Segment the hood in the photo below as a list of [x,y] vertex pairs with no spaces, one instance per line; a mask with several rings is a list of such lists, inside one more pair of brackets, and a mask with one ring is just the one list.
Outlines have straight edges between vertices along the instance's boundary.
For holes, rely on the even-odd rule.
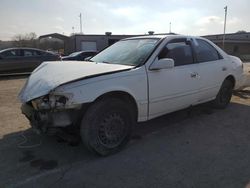
[[35,98],[48,94],[52,90],[61,85],[75,80],[83,79],[87,77],[97,76],[101,74],[110,73],[123,70],[128,70],[132,68],[132,66],[121,65],[115,64],[110,64],[90,62],[68,61],[56,61],[54,62],[45,62],[43,63],[33,71],[29,78],[22,89],[19,95],[19,99],[24,103],[29,101]]

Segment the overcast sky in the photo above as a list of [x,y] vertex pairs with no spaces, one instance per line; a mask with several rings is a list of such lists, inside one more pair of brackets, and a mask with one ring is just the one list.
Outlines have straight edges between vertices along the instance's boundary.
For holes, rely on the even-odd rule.
[[110,0],[34,0],[0,0],[0,40],[6,40],[10,39],[16,34],[20,34],[34,32],[38,35],[53,33],[59,33],[69,35],[73,32],[72,26],[76,32],[79,32],[79,14],[82,13],[83,23],[83,34],[103,34],[107,31],[111,31],[114,34],[143,34],[153,30],[157,33],[164,33],[169,32],[169,23],[172,22],[172,32],[190,35],[197,35],[218,34],[223,32],[224,12],[224,7],[228,5],[227,33],[231,33],[240,30],[250,31],[250,0],[210,0],[208,1],[200,0]]

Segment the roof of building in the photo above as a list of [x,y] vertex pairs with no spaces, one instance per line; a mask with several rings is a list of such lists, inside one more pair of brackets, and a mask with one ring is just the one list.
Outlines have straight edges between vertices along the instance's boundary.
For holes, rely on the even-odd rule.
[[[58,33],[51,33],[53,34],[41,35],[38,40],[49,37],[60,39],[63,40],[69,39],[70,37],[79,37],[83,36],[90,37],[101,37],[106,36],[110,38],[115,38],[115,37],[119,38],[123,38],[140,37],[138,36],[147,37],[151,36],[150,37],[154,36],[156,38],[162,38],[167,36],[168,35],[177,35],[174,33],[164,33],[149,35],[150,34],[132,35],[113,35],[112,33],[108,35],[106,34],[75,34],[70,36],[66,36]],[[250,43],[250,32],[238,32],[234,33],[229,33],[225,34],[225,42],[230,42],[235,43],[239,42],[244,43]],[[224,34],[214,34],[213,35],[209,35],[201,36],[208,39],[214,42],[222,42]]]
[[51,33],[53,34],[48,34],[39,36],[39,40],[45,38],[50,37],[59,39],[64,40],[70,38],[68,36],[57,33]]
[[[225,42],[237,42],[246,43],[250,43],[250,32],[239,32],[235,33],[231,33],[225,34]],[[202,36],[208,39],[213,41],[214,42],[222,42],[224,34],[218,34],[214,35],[208,35]]]

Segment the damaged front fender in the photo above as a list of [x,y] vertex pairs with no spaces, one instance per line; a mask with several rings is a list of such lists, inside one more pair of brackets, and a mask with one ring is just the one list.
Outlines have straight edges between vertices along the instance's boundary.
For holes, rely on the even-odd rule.
[[52,92],[60,85],[81,79],[89,78],[90,77],[99,76],[103,74],[112,73],[118,71],[128,70],[132,68],[132,66],[119,65],[115,64],[109,64],[90,62],[81,62],[66,61],[62,62],[45,62],[41,64],[38,68],[33,71],[19,95],[19,98],[23,104],[31,100],[48,94]]

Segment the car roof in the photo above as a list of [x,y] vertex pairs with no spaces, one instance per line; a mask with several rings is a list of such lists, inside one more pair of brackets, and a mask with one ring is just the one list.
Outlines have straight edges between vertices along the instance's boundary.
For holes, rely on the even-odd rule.
[[[11,48],[7,48],[3,50],[8,50],[19,49],[23,49],[36,50],[41,50],[41,49],[28,47],[15,47]],[[43,51],[44,50],[42,50],[42,51]]]
[[1,50],[0,49],[0,53],[10,50],[35,50],[43,52],[52,54],[53,56],[54,54],[55,53],[48,51],[46,51],[41,49],[26,47],[16,47],[12,48],[8,48]]
[[0,51],[14,50],[26,49],[27,50],[32,50],[45,51],[40,49],[35,48],[25,47],[14,47],[12,48],[7,48]]
[[171,36],[169,35],[146,35],[142,36],[139,36],[127,38],[125,39],[142,39],[146,38],[146,39],[150,38],[154,39],[152,38],[158,38],[159,39],[168,37],[166,36]]
[[196,36],[183,35],[175,34],[158,34],[154,35],[148,35],[142,36],[132,37],[124,39],[122,40],[138,39],[162,39],[169,38],[167,39],[183,38],[193,38],[200,39],[204,39],[204,38]]

